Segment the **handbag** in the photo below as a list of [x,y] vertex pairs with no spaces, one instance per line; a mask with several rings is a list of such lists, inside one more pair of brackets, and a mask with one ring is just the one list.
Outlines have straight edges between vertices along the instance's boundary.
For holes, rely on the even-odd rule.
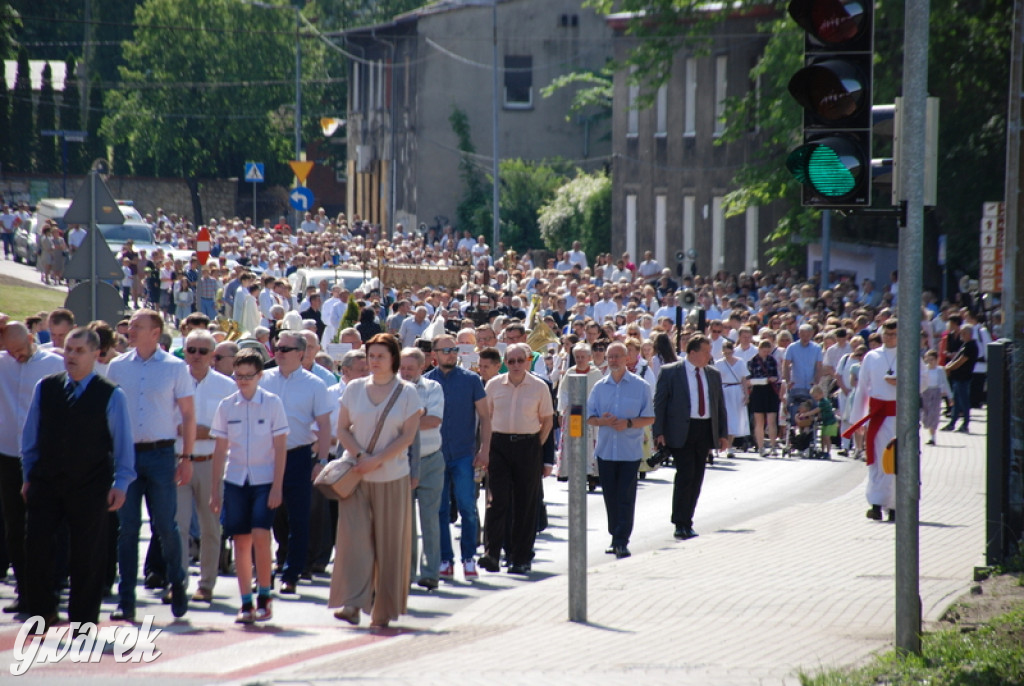
[[[328,463],[314,481],[313,485],[324,497],[330,500],[337,500],[349,497],[355,490],[362,478],[362,474],[352,469],[356,465],[352,462],[339,459]],[[365,452],[372,453],[387,417],[402,391],[402,382],[399,380],[392,394],[378,419],[375,430]]]

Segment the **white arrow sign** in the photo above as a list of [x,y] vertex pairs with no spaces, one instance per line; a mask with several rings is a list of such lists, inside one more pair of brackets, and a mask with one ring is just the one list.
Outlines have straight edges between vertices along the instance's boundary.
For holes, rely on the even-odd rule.
[[301,211],[308,211],[313,204],[314,198],[312,191],[306,187],[299,186],[293,189],[289,196],[290,204],[294,209]]

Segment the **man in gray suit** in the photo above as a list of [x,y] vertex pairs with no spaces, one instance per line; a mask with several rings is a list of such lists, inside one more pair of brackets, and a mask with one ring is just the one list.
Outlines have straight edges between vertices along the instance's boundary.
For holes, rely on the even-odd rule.
[[680,540],[690,539],[699,535],[692,529],[693,516],[704,478],[706,458],[717,442],[723,451],[728,447],[727,431],[728,425],[720,372],[708,364],[711,359],[711,344],[708,338],[699,334],[690,338],[686,347],[687,356],[684,360],[663,366],[658,377],[654,401],[655,419],[653,430],[656,445],[670,448],[676,469],[671,520],[675,526],[674,537]]

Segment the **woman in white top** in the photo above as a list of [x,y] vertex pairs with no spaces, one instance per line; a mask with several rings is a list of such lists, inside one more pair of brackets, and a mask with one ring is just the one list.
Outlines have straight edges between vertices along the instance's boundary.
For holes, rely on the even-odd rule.
[[[371,627],[383,628],[406,611],[409,584],[412,528],[408,452],[418,429],[422,408],[416,388],[398,378],[400,347],[396,337],[382,332],[367,341],[366,350],[370,376],[350,381],[341,398],[336,436],[344,450],[342,459],[354,463],[353,469],[362,474],[362,481],[352,495],[339,501],[335,561],[331,580],[328,608],[340,607],[334,617],[355,625],[359,623],[361,610],[371,615]],[[376,427],[395,392],[398,397],[385,417],[379,434],[370,452]]]
[[750,435],[747,405],[749,392],[748,367],[745,361],[735,356],[734,344],[726,338],[722,346],[723,357],[715,361],[715,366],[721,373],[724,401],[726,406],[728,421],[728,438],[730,446],[728,452],[728,457],[734,457],[735,453],[732,447],[732,443],[735,438]]

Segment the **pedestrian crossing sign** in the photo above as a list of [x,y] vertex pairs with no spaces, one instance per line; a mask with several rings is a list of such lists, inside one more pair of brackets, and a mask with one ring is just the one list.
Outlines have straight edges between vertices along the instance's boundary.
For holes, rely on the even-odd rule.
[[245,162],[245,169],[244,178],[246,182],[261,183],[265,181],[264,172],[264,164],[257,162]]

